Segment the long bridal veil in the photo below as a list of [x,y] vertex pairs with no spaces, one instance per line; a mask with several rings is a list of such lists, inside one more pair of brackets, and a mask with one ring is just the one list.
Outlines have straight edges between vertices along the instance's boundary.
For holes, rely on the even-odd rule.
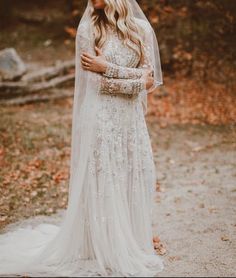
[[[94,134],[95,115],[98,108],[98,100],[101,81],[101,75],[83,70],[80,61],[81,50],[86,48],[91,54],[95,54],[91,16],[92,4],[89,0],[85,11],[78,27],[76,39],[76,57],[74,100],[73,107],[72,141],[68,207],[62,216],[51,216],[47,218],[33,218],[15,225],[6,232],[0,235],[0,276],[15,275],[46,276],[95,276],[102,271],[104,276],[109,275],[104,266],[104,259],[100,253],[101,239],[99,235],[99,228],[91,218],[102,212],[97,209],[95,197],[86,191],[88,158],[92,150],[92,141]],[[147,28],[148,34],[147,44],[153,65],[155,86],[162,84],[162,77],[158,45],[155,34],[150,24],[135,0],[128,0],[129,7],[135,18],[142,21]],[[138,251],[134,254],[126,254],[132,257],[133,262],[147,261],[150,267],[156,265],[156,256],[151,257]],[[126,271],[127,275],[131,275],[128,270],[133,268],[126,259],[125,253],[119,259],[119,263]],[[130,238],[131,250],[136,250],[136,243]],[[122,242],[118,243],[113,251],[119,253]],[[108,253],[112,246],[102,246]],[[146,94],[143,98],[144,107],[146,112]],[[140,276],[147,272],[143,269],[139,269]],[[123,231],[126,238],[131,236],[128,232]],[[158,271],[153,270],[149,272],[154,274]],[[93,244],[91,253],[91,237]],[[82,34],[86,34],[86,39]]]

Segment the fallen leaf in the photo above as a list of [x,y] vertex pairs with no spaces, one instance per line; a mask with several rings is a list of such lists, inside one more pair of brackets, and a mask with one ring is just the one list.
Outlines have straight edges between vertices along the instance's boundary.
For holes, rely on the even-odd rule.
[[77,37],[76,36],[76,32],[77,32],[75,28],[70,27],[66,26],[64,29],[66,32],[67,33],[73,38]]
[[229,237],[225,235],[221,237],[221,240],[224,241],[230,241]]

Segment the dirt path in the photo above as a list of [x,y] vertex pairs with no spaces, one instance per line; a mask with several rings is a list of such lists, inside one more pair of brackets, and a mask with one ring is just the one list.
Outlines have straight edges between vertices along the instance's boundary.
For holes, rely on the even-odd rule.
[[167,251],[165,258],[165,270],[160,276],[177,276],[181,277],[206,276],[228,277],[236,275],[236,176],[236,141],[235,130],[226,127],[216,128],[209,127],[175,126],[165,129],[157,129],[154,125],[150,131],[153,141],[157,142],[158,149],[154,152],[158,174],[162,190],[158,195],[154,217],[155,229],[160,236],[162,241],[166,243]]

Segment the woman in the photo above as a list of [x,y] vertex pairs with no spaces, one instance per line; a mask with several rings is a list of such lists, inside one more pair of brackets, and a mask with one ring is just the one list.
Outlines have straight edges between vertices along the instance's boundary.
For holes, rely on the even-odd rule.
[[[162,261],[155,253],[152,244],[152,231],[151,216],[156,177],[150,141],[145,120],[147,94],[162,83],[158,47],[154,32],[135,0],[88,0],[88,5],[79,25],[76,40],[76,73],[73,115],[71,172],[68,208],[61,224],[42,224],[21,227],[0,237],[0,274],[21,274],[33,276],[135,276],[147,277],[154,276],[163,269]],[[47,220],[52,222],[53,216]]]

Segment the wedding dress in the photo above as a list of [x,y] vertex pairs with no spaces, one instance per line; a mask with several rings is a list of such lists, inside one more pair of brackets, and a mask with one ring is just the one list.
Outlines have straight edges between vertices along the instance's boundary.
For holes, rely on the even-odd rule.
[[[149,277],[154,276],[163,269],[162,259],[154,252],[152,240],[152,210],[154,202],[154,196],[156,176],[150,139],[145,120],[146,104],[146,93],[144,82],[141,78],[146,65],[151,63],[151,51],[148,44],[145,45],[145,58],[141,65],[137,53],[126,45],[113,28],[108,28],[107,33],[107,39],[102,48],[103,53],[109,63],[106,73],[102,75],[88,73],[86,85],[96,89],[96,94],[88,96],[87,92],[92,93],[92,89],[87,91],[83,97],[79,96],[84,101],[79,110],[80,122],[75,124],[75,117],[79,102],[75,100],[73,117],[74,125],[72,137],[72,160],[69,202],[65,217],[62,222],[55,222],[56,217],[51,216],[42,223],[38,223],[36,219],[32,219],[14,228],[0,236],[0,275],[56,276],[83,277],[97,276],[132,277]],[[78,42],[77,57],[84,51],[93,52],[89,35],[90,24],[83,23],[79,25],[77,38]],[[76,86],[82,89],[81,72],[77,63],[77,77]],[[142,25],[146,23],[140,20],[136,21]]]

